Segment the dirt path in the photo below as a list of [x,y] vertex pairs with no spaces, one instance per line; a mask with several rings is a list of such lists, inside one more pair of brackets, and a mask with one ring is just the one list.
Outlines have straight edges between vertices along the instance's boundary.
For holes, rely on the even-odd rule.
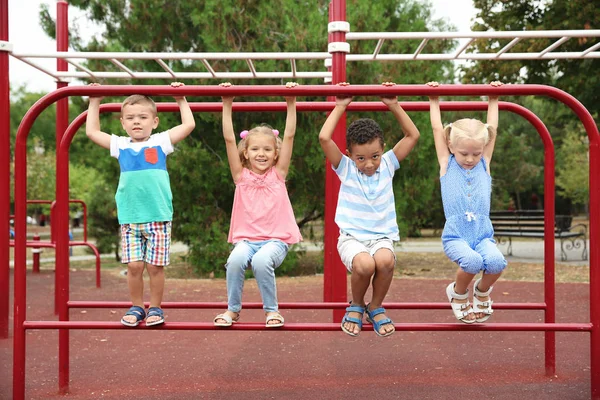
[[[271,399],[339,399],[343,398],[426,399],[465,398],[488,399],[590,399],[589,335],[585,333],[557,333],[557,377],[544,377],[543,332],[399,332],[385,340],[365,331],[356,339],[339,332],[189,331],[132,331],[71,331],[71,381],[69,399]],[[57,393],[57,333],[53,331],[28,331],[27,338],[26,395],[28,399],[62,398]],[[103,289],[95,289],[93,271],[71,272],[71,300],[127,300],[126,279],[115,273],[103,272]],[[225,280],[169,280],[164,301],[226,301]],[[443,291],[448,280],[398,278],[393,283],[387,301],[445,301]],[[589,320],[588,284],[557,284],[557,320],[561,322],[584,322]],[[28,276],[28,320],[53,320],[53,272],[44,270],[41,275]],[[279,301],[322,301],[322,277],[278,278]],[[495,288],[495,302],[541,302],[543,290],[541,283],[501,281]],[[12,333],[10,340],[0,340],[0,399],[12,398]],[[449,311],[418,311],[392,310],[389,314],[396,323],[429,321],[454,322]],[[331,322],[331,311],[282,310],[287,322]],[[167,321],[211,321],[218,310],[166,310]],[[542,322],[542,311],[496,311],[492,322]],[[71,320],[118,320],[124,310],[71,310]],[[253,280],[246,283],[244,301],[261,301]],[[263,322],[264,318],[260,310],[244,310],[242,322]]]

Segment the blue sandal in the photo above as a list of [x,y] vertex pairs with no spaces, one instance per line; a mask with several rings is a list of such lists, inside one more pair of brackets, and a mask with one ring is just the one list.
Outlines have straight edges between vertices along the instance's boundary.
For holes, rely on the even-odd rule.
[[159,317],[159,319],[149,323],[147,322],[146,321],[146,326],[153,326],[162,324],[165,323],[163,310],[159,307],[150,307],[147,315],[146,319],[150,317]]
[[137,319],[136,320],[135,322],[129,322],[122,318],[121,323],[126,326],[132,327],[136,327],[137,326],[145,319],[146,315],[144,308],[143,308],[139,306],[132,306],[126,313],[124,316],[133,316]]
[[377,315],[386,313],[386,310],[382,307],[381,307],[371,311],[369,309],[369,304],[365,307],[367,315],[367,321],[373,325],[373,328],[376,334],[381,337],[386,337],[392,335],[395,331],[395,329],[382,335],[379,331],[383,325],[390,324],[394,327],[393,321],[389,318],[385,318],[381,320],[377,321],[374,319]]
[[[361,306],[358,306],[350,304],[350,306],[346,308],[346,312],[342,320],[341,325],[341,329],[347,334],[354,337],[358,336],[358,334],[351,331],[344,327],[344,324],[348,322],[352,323],[357,324],[360,329],[362,329],[363,322],[362,317],[365,311],[365,307]],[[362,314],[360,319],[358,319],[353,317],[349,317],[349,312],[354,312]]]

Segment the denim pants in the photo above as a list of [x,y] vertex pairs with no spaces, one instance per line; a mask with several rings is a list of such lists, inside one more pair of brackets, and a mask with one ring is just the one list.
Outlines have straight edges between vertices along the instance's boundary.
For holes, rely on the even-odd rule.
[[278,312],[277,292],[274,272],[283,262],[287,254],[289,247],[286,243],[278,240],[271,240],[256,242],[244,241],[236,243],[226,263],[226,274],[228,298],[228,310],[236,313],[240,312],[242,305],[242,294],[244,283],[246,269],[251,266],[255,278],[263,301],[263,308],[265,312]]

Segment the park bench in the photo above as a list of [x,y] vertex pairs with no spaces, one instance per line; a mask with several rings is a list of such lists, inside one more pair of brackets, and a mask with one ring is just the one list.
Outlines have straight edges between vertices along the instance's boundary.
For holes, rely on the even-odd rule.
[[[512,242],[511,238],[515,237],[528,238],[544,238],[544,227],[545,223],[543,210],[517,210],[513,211],[490,211],[490,217],[494,230],[494,234],[498,243],[501,244],[508,242],[507,254],[512,256]],[[582,260],[587,260],[587,226],[584,224],[579,224],[571,225],[573,217],[569,215],[556,215],[555,220],[554,238],[560,240],[561,260],[566,262],[567,258],[567,254],[565,250],[569,250],[582,248]]]

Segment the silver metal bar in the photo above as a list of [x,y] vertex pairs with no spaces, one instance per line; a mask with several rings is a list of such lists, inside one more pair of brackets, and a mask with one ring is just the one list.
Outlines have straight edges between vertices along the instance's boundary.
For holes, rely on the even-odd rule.
[[135,76],[134,72],[118,60],[116,59],[111,59],[110,61],[116,66],[120,69],[128,73],[131,77],[135,77]]
[[429,39],[423,39],[419,46],[413,54],[413,59],[417,59],[416,58],[422,51],[426,45],[428,43]]
[[521,39],[522,38],[516,37],[518,38],[515,38],[503,48],[499,51],[496,54],[496,58],[497,58],[502,54],[506,52],[516,45]]
[[541,57],[558,47],[565,42],[571,38],[569,37],[564,37],[562,38],[551,45],[539,53],[539,57]]
[[72,60],[68,59],[66,59],[67,62],[72,65],[76,68],[81,70],[87,73],[90,77],[95,78],[95,73],[89,69]]
[[250,70],[255,78],[257,73],[255,67],[251,59],[247,59],[246,62]]
[[382,46],[384,42],[384,39],[380,39],[377,44],[375,50],[374,50],[372,58],[375,59],[377,58],[377,56],[381,50]]
[[454,53],[454,57],[456,58],[460,56],[466,49],[468,47],[476,40],[473,38],[467,42],[462,46]]
[[176,77],[174,71],[161,59],[156,59],[156,62],[167,72],[174,78]]

